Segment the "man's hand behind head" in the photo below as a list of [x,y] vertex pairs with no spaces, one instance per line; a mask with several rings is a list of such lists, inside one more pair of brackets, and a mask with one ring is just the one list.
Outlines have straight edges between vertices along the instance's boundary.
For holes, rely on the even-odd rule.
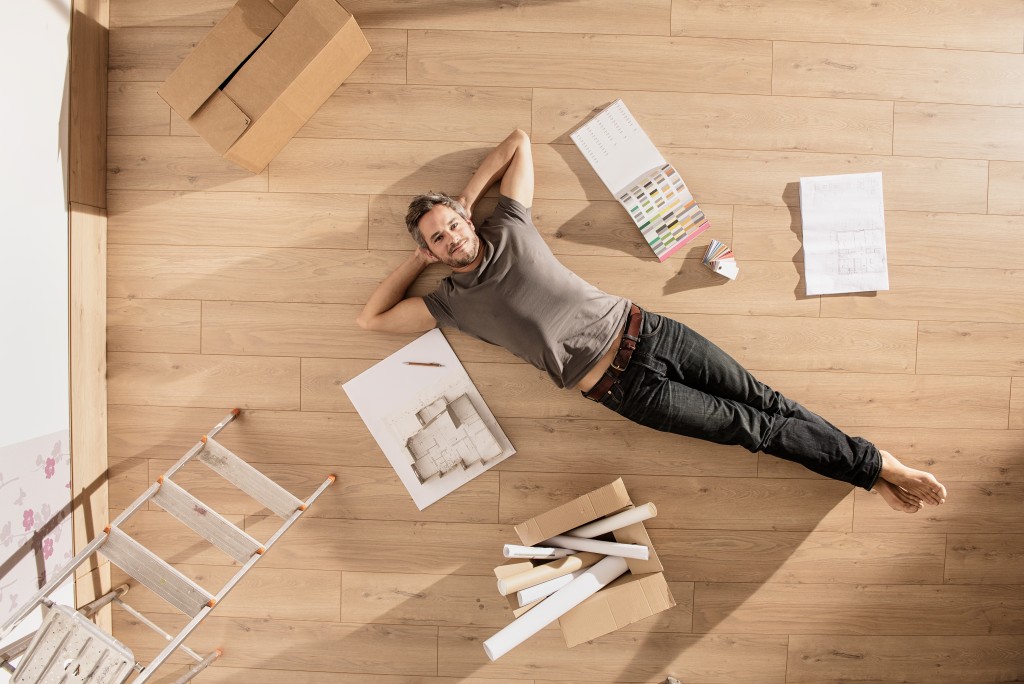
[[415,250],[415,254],[424,264],[428,265],[441,262],[438,258],[425,248],[419,247]]
[[472,208],[467,198],[463,195],[458,195],[455,199],[463,208],[465,212],[465,218],[468,220],[472,218]]

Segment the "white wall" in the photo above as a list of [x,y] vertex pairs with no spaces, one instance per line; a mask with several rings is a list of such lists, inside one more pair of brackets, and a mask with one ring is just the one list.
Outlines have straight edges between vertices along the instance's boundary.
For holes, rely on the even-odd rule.
[[68,219],[64,149],[66,145],[66,82],[70,17],[69,0],[34,0],[17,4],[16,20],[0,22],[0,50],[5,106],[0,109],[0,131],[4,131],[3,153],[0,157],[0,223],[3,227],[0,245],[0,447],[68,428]]
[[[0,157],[0,478],[0,526],[12,523],[6,537],[0,528],[0,564],[17,554],[47,520],[70,502],[70,491],[62,485],[70,480],[69,452],[68,233],[67,182],[67,81],[69,50],[70,0],[29,0],[15,3],[13,12],[0,25],[0,86],[5,106],[0,107],[0,130],[4,135]],[[11,604],[15,591],[22,601],[34,593],[34,572],[29,572],[30,587],[24,587],[20,572],[9,572],[0,582],[0,623],[13,611]],[[47,567],[60,566],[70,548],[70,526],[49,536]],[[69,587],[58,600],[71,602]],[[29,553],[27,560],[34,567],[36,559]]]

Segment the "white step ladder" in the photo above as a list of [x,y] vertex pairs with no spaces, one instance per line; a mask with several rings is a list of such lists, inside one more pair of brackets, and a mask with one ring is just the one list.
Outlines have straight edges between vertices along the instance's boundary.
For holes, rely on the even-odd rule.
[[[41,604],[48,609],[40,630],[0,649],[0,665],[13,674],[11,684],[123,684],[134,671],[139,673],[132,684],[143,684],[178,649],[198,662],[178,680],[178,684],[188,681],[220,656],[219,648],[205,656],[198,654],[183,643],[216,606],[336,478],[332,474],[303,502],[214,440],[214,436],[240,414],[238,408],[233,410],[105,529],[0,628],[0,640]],[[121,527],[150,500],[243,565],[216,593],[208,592],[128,535]],[[96,552],[100,554],[192,620],[175,635],[169,634],[121,599],[128,589],[124,584],[77,611],[54,603],[46,598]],[[276,532],[264,543],[256,540],[177,484],[172,477],[193,459],[201,462],[284,520]],[[165,638],[169,642],[155,659],[144,665],[136,661],[131,651],[87,618],[108,603],[115,603]],[[17,668],[9,661],[21,657]]]

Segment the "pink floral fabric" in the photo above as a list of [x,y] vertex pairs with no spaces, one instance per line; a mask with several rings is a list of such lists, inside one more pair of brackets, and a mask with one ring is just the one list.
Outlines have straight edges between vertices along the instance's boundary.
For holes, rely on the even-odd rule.
[[0,448],[0,522],[0,622],[4,621],[27,600],[56,572],[72,558],[70,505],[71,501],[69,430],[59,432]]

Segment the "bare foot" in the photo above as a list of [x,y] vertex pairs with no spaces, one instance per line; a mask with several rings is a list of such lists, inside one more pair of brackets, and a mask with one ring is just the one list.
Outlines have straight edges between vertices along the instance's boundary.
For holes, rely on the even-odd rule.
[[904,465],[889,452],[880,449],[882,460],[882,467],[880,476],[892,484],[908,492],[911,496],[931,505],[938,505],[944,502],[947,494],[946,488],[930,473],[910,468]]
[[921,507],[920,503],[913,498],[908,492],[880,477],[873,487],[872,491],[879,494],[886,502],[889,506],[895,510],[908,513],[916,513]]

